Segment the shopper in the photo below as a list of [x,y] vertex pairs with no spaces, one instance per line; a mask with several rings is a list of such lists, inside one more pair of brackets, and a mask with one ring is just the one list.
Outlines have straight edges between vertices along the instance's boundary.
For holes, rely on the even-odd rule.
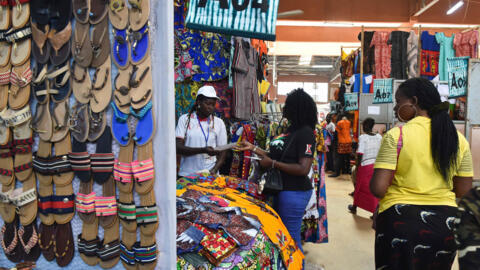
[[372,213],[375,211],[378,203],[378,199],[372,195],[369,188],[370,180],[373,174],[374,165],[382,140],[382,136],[378,134],[373,133],[373,129],[375,122],[373,118],[368,118],[363,121],[362,126],[364,134],[359,137],[359,142],[357,152],[355,175],[356,175],[354,198],[353,204],[348,206],[348,209],[355,215],[358,206],[361,208]]
[[438,91],[429,80],[421,78],[412,78],[401,84],[395,95],[396,105],[394,109],[397,118],[406,123],[403,127],[394,128],[385,134],[375,164],[374,174],[371,180],[370,187],[372,194],[381,199],[379,203],[379,213],[376,224],[375,261],[377,269],[401,270],[416,269],[450,269],[456,253],[456,247],[452,231],[457,210],[456,198],[463,196],[472,187],[473,168],[469,145],[465,138],[456,129],[448,114],[448,102],[442,103]]
[[[238,150],[243,151],[252,151],[261,157],[260,163],[262,167],[269,168],[277,168],[281,173],[283,184],[283,190],[275,195],[275,209],[280,216],[292,237],[294,238],[298,246],[302,249],[301,242],[301,225],[304,212],[312,194],[312,186],[308,175],[312,167],[313,157],[315,149],[315,139],[314,130],[317,123],[317,108],[313,99],[302,89],[296,89],[288,94],[283,111],[283,115],[290,123],[286,133],[274,138],[270,144],[270,154],[246,141],[241,142]],[[283,161],[279,161],[284,151],[286,151]],[[292,139],[291,145],[286,149]]]
[[214,87],[210,86],[203,86],[198,90],[196,100],[188,114],[185,114],[180,117],[176,128],[176,146],[177,154],[182,155],[179,172],[179,176],[185,176],[202,171],[208,170],[212,174],[216,174],[224,162],[226,155],[225,151],[220,152],[214,150],[214,147],[221,146],[227,144],[226,128],[224,122],[219,118],[213,115],[215,110],[215,106],[218,99]]
[[327,147],[327,157],[326,170],[329,171],[334,172],[335,169],[334,164],[334,153],[335,149],[334,145],[335,129],[335,125],[333,121],[332,120],[332,114],[328,114],[326,117],[326,122],[327,124],[325,128],[327,131],[327,135],[325,139],[325,144]]
[[337,150],[337,158],[335,162],[335,173],[329,176],[332,177],[337,177],[342,174],[351,174],[350,167],[350,156],[352,152],[351,124],[351,123],[346,116],[342,116],[340,121],[337,122],[336,128],[338,141]]

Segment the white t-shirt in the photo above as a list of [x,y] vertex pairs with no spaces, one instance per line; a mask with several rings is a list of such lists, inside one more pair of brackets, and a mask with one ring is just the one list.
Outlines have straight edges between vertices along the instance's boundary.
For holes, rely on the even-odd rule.
[[[226,128],[223,120],[217,117],[212,118],[210,116],[207,121],[199,121],[195,112],[191,114],[187,135],[185,139],[185,131],[187,127],[188,114],[184,114],[179,118],[176,129],[176,137],[185,140],[185,146],[190,147],[206,147],[208,146],[213,147],[225,145],[227,144],[227,139]],[[216,156],[210,156],[207,154],[196,154],[198,155],[186,156],[182,156],[180,166],[179,175],[184,176],[204,170],[210,170],[215,166],[216,160]],[[201,129],[199,123],[201,123]],[[208,143],[206,142],[208,137]]]
[[381,145],[382,137],[381,135],[377,134],[372,136],[367,134],[364,134],[359,137],[359,141],[357,153],[362,154],[362,158],[361,165],[364,166],[370,165],[375,163],[376,158]]

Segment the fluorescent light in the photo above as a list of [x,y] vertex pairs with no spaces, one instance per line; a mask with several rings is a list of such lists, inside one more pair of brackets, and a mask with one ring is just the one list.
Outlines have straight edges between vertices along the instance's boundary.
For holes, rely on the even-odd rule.
[[446,29],[450,28],[455,29],[460,29],[477,27],[477,25],[456,24],[441,24],[417,23],[418,24],[414,24],[413,27],[419,27],[421,26],[423,28],[435,28]]
[[461,7],[462,7],[464,3],[463,0],[461,0],[458,2],[448,10],[446,14],[449,15],[450,15],[460,8]]
[[312,57],[312,55],[302,55],[299,60],[299,65],[310,65]]
[[293,10],[279,13],[277,16],[277,19],[289,17],[294,16],[303,15],[304,13],[304,11],[299,9],[295,10]]
[[310,67],[315,68],[333,68],[333,65],[313,65]]
[[441,0],[433,0],[428,4],[426,5],[413,15],[415,16],[413,17],[417,17],[419,16],[434,5],[440,1]]
[[337,21],[339,22],[332,21],[328,22],[324,21],[312,21],[292,20],[277,20],[276,26],[301,26],[306,27],[304,26],[317,27],[359,27],[363,26],[368,27],[389,27],[393,28],[400,27],[403,23],[386,23],[352,22],[347,22]]

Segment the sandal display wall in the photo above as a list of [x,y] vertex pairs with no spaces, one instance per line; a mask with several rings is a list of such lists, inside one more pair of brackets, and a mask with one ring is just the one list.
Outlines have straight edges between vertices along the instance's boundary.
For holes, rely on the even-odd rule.
[[[23,103],[22,91],[18,91],[19,97],[12,100],[15,119],[5,116],[13,134],[13,124],[26,128],[17,139],[19,150],[31,146],[33,152],[19,151],[10,161],[20,168],[13,182],[4,191],[14,183],[16,188],[23,188],[25,203],[18,202],[21,213],[28,213],[18,221],[27,225],[30,211],[36,211],[37,239],[48,239],[38,244],[26,241],[25,246],[34,246],[31,254],[40,250],[40,246],[46,250],[35,263],[37,269],[159,269],[172,269],[176,261],[175,231],[176,227],[175,204],[175,120],[173,58],[173,1],[123,0],[74,0],[71,6],[60,0],[21,0],[14,3],[28,4],[37,9],[53,4],[63,10],[72,8],[71,21],[63,14],[57,19],[35,17],[27,24],[37,37],[44,37],[31,42],[31,73],[18,61],[13,65],[18,74],[33,82],[24,86],[21,79],[14,86],[32,91],[31,98]],[[0,266],[13,268],[16,264],[0,249]],[[127,9],[132,4],[149,11],[149,16],[130,14]],[[0,108],[13,107],[2,103],[8,95],[6,84],[0,83]],[[60,224],[43,230],[43,238],[40,232],[41,223],[50,224]],[[31,127],[35,131],[32,142],[26,134]],[[77,131],[82,129],[87,121],[89,126],[87,134]],[[58,201],[61,209],[53,209],[51,201]],[[30,227],[24,227],[22,234],[32,234]],[[13,240],[5,236],[6,249]],[[1,197],[5,203],[13,201],[10,197]],[[106,13],[101,9],[102,3],[106,3]],[[133,43],[137,44],[136,53],[132,52]],[[7,69],[1,62],[0,73]],[[0,159],[0,168],[7,167]],[[133,258],[134,265],[129,265],[129,258]],[[147,33],[149,41],[141,39]],[[17,235],[22,227],[16,225]],[[26,44],[18,47],[26,51]],[[110,135],[110,128],[118,130]],[[132,181],[128,183],[128,175],[132,175]],[[54,169],[53,163],[58,164],[59,169]],[[45,127],[53,132],[43,132]],[[30,169],[31,177],[25,176]],[[144,245],[134,243],[141,240]],[[21,26],[17,19],[16,28]],[[130,102],[130,106],[120,106]],[[120,8],[123,2],[126,9]],[[85,166],[87,159],[90,166]]]

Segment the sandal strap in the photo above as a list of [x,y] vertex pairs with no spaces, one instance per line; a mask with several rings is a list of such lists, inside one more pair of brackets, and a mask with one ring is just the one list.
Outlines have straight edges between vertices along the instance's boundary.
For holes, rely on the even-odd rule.
[[113,110],[115,119],[115,121],[122,123],[125,123],[127,121],[128,117],[125,113],[123,117],[122,115],[123,113],[120,112],[115,103],[116,102],[111,102],[111,106]]
[[79,253],[83,254],[88,257],[93,257],[97,255],[97,251],[99,247],[100,243],[100,241],[98,237],[96,237],[96,239],[88,241],[82,238],[82,234],[79,234],[77,240],[78,238],[78,249]]
[[142,247],[138,241],[133,247],[133,249],[135,253],[135,261],[142,264],[146,263],[150,263],[156,260],[157,253],[157,249],[156,244],[154,244],[150,246]]
[[31,113],[30,106],[25,106],[24,108],[20,110],[16,110],[6,109],[4,111],[0,112],[0,118],[2,118],[4,122],[7,127],[14,127],[22,124],[26,122],[31,119],[32,115]]
[[120,242],[120,257],[122,261],[129,265],[135,265],[135,251],[133,250],[133,246],[131,250],[127,249],[123,242]]
[[147,160],[143,161],[135,161],[131,163],[132,171],[134,176],[134,180],[137,182],[142,182],[147,181],[153,179],[154,175],[154,166],[152,158]]
[[27,139],[22,139],[14,140],[12,143],[12,148],[13,146],[12,153],[17,154],[22,154],[31,153],[32,151],[33,139],[32,137]]
[[95,200],[95,206],[96,216],[107,216],[116,215],[117,213],[117,202],[115,196],[111,196],[107,197],[96,197]]
[[0,191],[0,203],[10,203],[10,199],[9,198],[12,191],[11,189],[10,191],[4,192]]
[[27,139],[15,139],[13,142],[13,146],[31,145],[29,146],[33,145],[33,137],[31,137]]
[[[0,168],[0,175],[7,176],[11,176],[13,175],[13,171],[12,170],[8,170],[6,169]],[[12,152],[9,152],[4,154],[9,154],[8,156],[3,154],[1,155],[0,156],[1,158],[10,157],[13,155]]]
[[111,10],[117,13],[121,11],[121,10],[125,8],[125,4],[123,0],[111,0],[109,5]]
[[0,73],[0,85],[5,85],[10,83],[11,73],[11,71],[5,71],[7,72]]
[[72,64],[72,71],[70,72],[72,77],[75,82],[80,83],[84,82],[86,78],[87,70],[87,68],[82,67],[80,68],[84,71],[83,74],[82,78],[78,79],[75,75],[74,71],[73,70],[75,69],[76,65],[77,65],[75,61]]
[[33,230],[32,234],[26,245],[23,239],[23,237],[25,230],[24,226],[21,226],[18,232],[18,237],[19,235],[20,242],[23,247],[26,254],[29,254],[32,248],[37,244],[38,240],[38,236],[34,225],[33,228],[32,226]]
[[38,74],[37,72],[38,67],[35,67],[34,70],[35,72],[33,80],[33,84],[37,84],[37,85],[43,82],[45,79],[46,78],[48,69],[47,70],[47,65],[44,65]]
[[92,172],[97,173],[110,173],[113,171],[114,163],[115,158],[113,153],[93,153],[95,154],[91,154],[91,168]]
[[96,252],[98,257],[103,261],[108,261],[118,257],[120,253],[120,242],[118,239],[108,243],[103,243]]
[[39,197],[38,204],[38,208],[39,212],[46,215],[49,214],[64,214],[73,213],[74,209],[75,195],[52,195],[43,197]]
[[33,23],[32,21],[31,28],[32,34],[32,38],[36,45],[39,47],[40,51],[43,51],[43,47],[45,46],[48,36],[48,34],[50,30],[50,28],[48,24],[45,26],[45,32],[39,29],[37,25],[37,23]]
[[59,53],[58,52],[70,39],[72,31],[71,22],[69,22],[67,26],[63,29],[61,31],[57,32],[53,29],[49,32],[48,37],[50,43],[52,47],[55,51],[55,53]]
[[144,70],[140,76],[141,77],[137,80],[135,80],[136,74],[136,73],[138,70],[138,66],[136,66],[134,65],[130,76],[129,83],[130,88],[138,88],[138,87],[145,77],[150,69],[149,65],[145,70],[144,68]]
[[18,166],[14,168],[15,173],[18,173],[26,171],[33,168],[33,162],[28,162],[28,163]]
[[76,197],[76,208],[78,212],[85,213],[91,213],[95,212],[95,205],[96,193],[92,192],[89,194],[78,193]]
[[103,81],[100,86],[95,86],[98,72],[100,69],[98,68],[95,73],[94,76],[94,78],[92,84],[92,90],[102,90],[105,86],[107,82],[110,70],[108,67],[105,72],[105,77]]
[[[46,78],[51,79],[55,79],[54,85],[57,87],[62,87],[69,81],[70,77],[70,68],[68,64],[68,63],[64,65],[64,66],[53,71],[52,71],[46,75]],[[63,74],[65,74],[60,82],[57,82],[57,79]]]
[[28,85],[32,80],[32,72],[29,66],[23,72],[21,75],[19,75],[15,72],[13,70],[11,71],[10,82],[11,84],[20,87],[18,88],[22,88]]
[[11,242],[7,247],[4,241],[4,237],[6,230],[6,225],[4,224],[1,230],[0,235],[1,240],[0,242],[5,254],[10,254],[16,248],[18,243],[18,238],[17,229],[18,228],[14,227],[14,237]]
[[130,113],[134,116],[139,119],[143,119],[143,118],[146,114],[152,107],[152,101],[149,101],[137,114],[133,108],[134,107],[130,107]]
[[114,172],[113,170],[114,178],[115,180],[122,183],[131,183],[133,179],[133,176],[132,167],[131,163],[120,162],[117,160],[115,160],[114,165]]
[[10,193],[9,199],[13,205],[14,205],[18,208],[22,207],[36,200],[37,199],[36,190],[35,188],[25,191],[23,191],[23,188],[17,188]]
[[91,163],[90,154],[87,152],[72,152],[68,154],[72,170],[73,171],[90,171],[91,167]]
[[22,28],[18,29],[14,29],[12,28],[11,30],[4,34],[4,40],[0,40],[1,41],[5,41],[11,43],[21,42],[22,41],[30,38],[32,33],[30,25],[27,25]]
[[142,96],[139,100],[135,100],[131,99],[130,102],[133,104],[139,104],[143,102],[151,95],[152,91],[153,90],[149,89],[144,93],[146,94]]
[[145,225],[155,223],[158,221],[158,216],[156,204],[155,204],[151,206],[136,206],[136,216],[137,224],[141,225]]
[[137,45],[140,40],[142,40],[145,35],[148,34],[149,30],[149,26],[147,24],[147,26],[143,32],[135,31],[131,33],[130,32],[129,40],[132,41],[133,41],[132,48],[132,53],[135,55],[137,55],[136,50]]
[[33,162],[33,167],[35,171],[43,175],[54,175],[72,171],[71,165],[67,155],[49,157],[45,158],[34,155]]
[[118,215],[120,219],[127,221],[135,221],[136,219],[136,207],[134,203],[124,203],[118,202]]
[[9,0],[9,2],[10,6],[14,6],[23,4],[28,3],[31,1],[29,0]]

